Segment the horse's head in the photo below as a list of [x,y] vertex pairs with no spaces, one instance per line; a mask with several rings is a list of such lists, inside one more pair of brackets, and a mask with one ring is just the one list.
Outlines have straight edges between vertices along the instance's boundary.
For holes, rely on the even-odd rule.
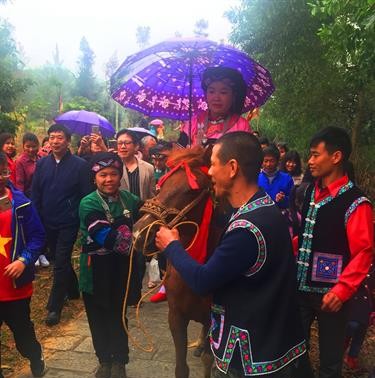
[[[172,170],[159,180],[159,192],[155,198],[146,201],[140,211],[143,216],[134,224],[133,233],[135,248],[144,252],[154,252],[155,250],[153,243],[155,235],[161,224],[164,224],[172,228],[182,221],[193,221],[199,224],[203,214],[205,200],[210,196],[211,181],[207,174],[207,160],[206,151],[199,147],[186,150],[180,150],[173,153],[168,160],[168,164]],[[181,241],[185,246],[192,239],[197,229],[190,225],[182,225],[179,229]]]

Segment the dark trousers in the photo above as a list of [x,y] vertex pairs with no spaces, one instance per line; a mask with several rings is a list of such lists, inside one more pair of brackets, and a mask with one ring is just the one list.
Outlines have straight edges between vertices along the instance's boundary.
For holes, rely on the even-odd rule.
[[358,357],[360,350],[365,339],[366,334],[368,326],[359,322],[355,321],[349,321],[347,325],[346,334],[347,341],[349,342],[349,348],[348,355],[352,357]]
[[77,237],[78,225],[57,230],[46,229],[47,243],[50,250],[55,256],[55,261],[53,273],[53,282],[47,306],[47,310],[55,312],[61,312],[64,302],[66,296],[74,298],[79,296],[78,280],[71,263],[71,258],[73,247]]
[[[342,378],[342,365],[344,350],[344,345],[348,312],[345,305],[337,312],[326,312],[321,310],[322,295],[311,293],[299,293],[299,300],[300,310],[306,339],[309,343],[310,337],[310,328],[315,318],[317,319],[318,325],[319,349],[320,364],[319,371],[319,378]],[[300,360],[298,365],[296,377],[313,378],[314,376],[310,362],[306,353]]]
[[[0,328],[3,322],[8,325],[13,334],[16,346],[17,349],[22,356],[30,360],[37,360],[41,358],[41,354],[42,352],[40,343],[37,341],[33,323],[30,318],[30,298],[13,301],[0,302]],[[1,350],[0,352],[0,367],[1,365]],[[1,369],[0,371],[0,377],[1,375]]]
[[83,298],[84,302],[95,351],[100,363],[113,361],[125,364],[129,362],[129,356],[128,337],[123,327],[122,320],[122,315],[121,300],[116,300],[119,303],[108,306],[104,306],[98,303],[93,295],[87,293],[83,293]]

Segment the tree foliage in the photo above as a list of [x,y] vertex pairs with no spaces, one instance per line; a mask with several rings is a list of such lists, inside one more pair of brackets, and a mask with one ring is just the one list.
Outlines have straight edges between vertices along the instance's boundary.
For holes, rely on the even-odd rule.
[[318,34],[322,29],[322,18],[312,16],[311,8],[306,1],[300,0],[269,1],[257,0],[250,1],[243,0],[238,7],[232,9],[227,15],[233,26],[231,37],[232,41],[267,68],[271,72],[276,88],[274,95],[263,110],[260,125],[273,137],[290,141],[292,145],[296,146],[301,149],[305,146],[308,136],[321,127],[334,124],[339,125],[352,129],[356,111],[356,106],[353,95],[353,88],[347,85],[328,50]]
[[14,132],[17,126],[22,119],[22,115],[16,112],[17,105],[20,95],[26,91],[31,82],[32,81],[24,77],[23,67],[16,44],[12,35],[13,30],[10,24],[0,18],[0,131],[7,131]]
[[303,136],[330,122],[334,121],[341,122],[345,116],[334,109],[337,100],[338,84],[335,72],[325,60],[322,45],[316,33],[320,25],[319,21],[312,17],[308,6],[304,1],[296,0],[288,0],[279,2],[255,0],[251,2],[242,1],[240,7],[230,10],[228,16],[233,25],[231,40],[264,66],[271,72],[276,89],[272,98],[264,108],[261,119],[261,125],[274,137],[285,140],[287,138],[294,144],[301,148],[305,142]]
[[87,97],[90,100],[95,100],[97,94],[97,90],[95,76],[93,70],[95,59],[95,55],[93,51],[90,47],[88,42],[84,36],[80,43],[80,52],[81,54],[78,61],[79,68],[77,80],[76,85],[76,92],[77,96]]
[[206,38],[208,37],[208,33],[207,30],[209,25],[207,20],[203,19],[199,19],[195,24],[194,29],[194,35],[198,38]]
[[33,84],[22,97],[22,103],[27,113],[28,119],[34,120],[38,119],[49,122],[59,113],[60,98],[65,103],[72,97],[75,90],[75,78],[73,74],[63,66],[54,64],[48,64],[35,69],[31,69],[27,71],[27,74],[33,82]]
[[360,138],[360,134],[366,134],[375,114],[375,97],[373,91],[375,79],[375,0],[353,0],[349,1],[335,0],[316,0],[311,3],[312,13],[315,17],[321,20],[321,26],[317,32],[325,48],[326,56],[335,68],[346,86],[349,105],[353,109],[352,122],[352,143],[356,148]]
[[271,72],[276,89],[273,96],[263,108],[259,123],[262,132],[268,136],[280,140],[287,140],[290,145],[306,153],[308,140],[316,130],[329,125],[337,125],[347,128],[352,136],[356,166],[360,175],[368,166],[367,179],[375,176],[369,172],[374,170],[375,154],[369,152],[375,141],[375,120],[374,57],[375,52],[374,23],[374,0],[313,0],[311,4],[304,0],[285,0],[281,1],[259,0],[246,1],[242,0],[239,6],[232,9],[226,14],[232,24],[231,41],[248,53]]
[[142,49],[149,45],[150,37],[150,27],[148,26],[138,26],[136,30],[136,39],[138,46]]

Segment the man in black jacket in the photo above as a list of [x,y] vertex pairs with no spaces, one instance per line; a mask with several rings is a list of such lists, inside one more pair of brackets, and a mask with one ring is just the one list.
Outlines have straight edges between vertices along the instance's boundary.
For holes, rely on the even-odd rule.
[[49,312],[46,319],[46,324],[50,326],[59,323],[65,297],[72,299],[79,297],[78,281],[71,263],[71,256],[79,225],[78,209],[80,200],[92,190],[89,179],[89,170],[86,161],[70,153],[68,146],[71,138],[70,132],[65,126],[55,124],[49,128],[48,133],[52,154],[38,161],[33,179],[32,190],[32,198],[42,220],[46,230],[48,248],[55,257],[53,283],[47,306]]

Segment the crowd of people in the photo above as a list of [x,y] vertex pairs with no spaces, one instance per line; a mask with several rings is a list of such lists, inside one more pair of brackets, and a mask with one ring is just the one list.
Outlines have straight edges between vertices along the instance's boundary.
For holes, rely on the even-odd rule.
[[[17,151],[14,134],[0,133],[0,323],[5,322],[13,332],[18,351],[30,361],[32,374],[39,378],[46,370],[41,345],[37,340],[30,316],[30,301],[35,268],[53,264],[53,280],[47,306],[46,324],[51,327],[59,323],[65,302],[82,296],[99,365],[95,377],[100,378],[124,378],[129,357],[128,338],[124,329],[122,308],[125,292],[124,283],[131,271],[128,306],[138,302],[149,261],[139,252],[131,265],[129,259],[133,224],[138,218],[140,205],[157,194],[157,181],[169,171],[168,157],[176,148],[213,145],[209,174],[212,179],[215,197],[227,199],[233,210],[213,257],[202,265],[193,260],[179,242],[178,231],[161,227],[156,237],[156,244],[161,252],[158,260],[160,272],[164,272],[167,258],[195,292],[213,294],[212,325],[209,337],[216,364],[215,377],[259,376],[309,378],[314,376],[308,356],[311,324],[318,321],[320,355],[319,378],[340,378],[343,359],[350,368],[357,368],[359,354],[374,307],[373,242],[372,204],[356,185],[348,168],[351,146],[348,134],[339,127],[324,128],[311,138],[308,164],[303,164],[299,152],[289,149],[286,143],[270,143],[266,137],[252,131],[248,122],[241,116],[246,90],[241,74],[232,68],[214,67],[204,71],[202,82],[209,108],[182,125],[179,141],[171,142],[150,135],[145,137],[127,129],[119,130],[113,147],[96,131],[81,138],[77,152],[71,147],[71,131],[62,124],[52,124],[41,145],[36,135],[28,132],[22,136],[22,151]],[[80,272],[78,279],[70,261],[78,233],[81,237]],[[150,298],[153,303],[165,300],[168,294],[163,287]],[[147,287],[153,288],[160,277],[147,277]]]

